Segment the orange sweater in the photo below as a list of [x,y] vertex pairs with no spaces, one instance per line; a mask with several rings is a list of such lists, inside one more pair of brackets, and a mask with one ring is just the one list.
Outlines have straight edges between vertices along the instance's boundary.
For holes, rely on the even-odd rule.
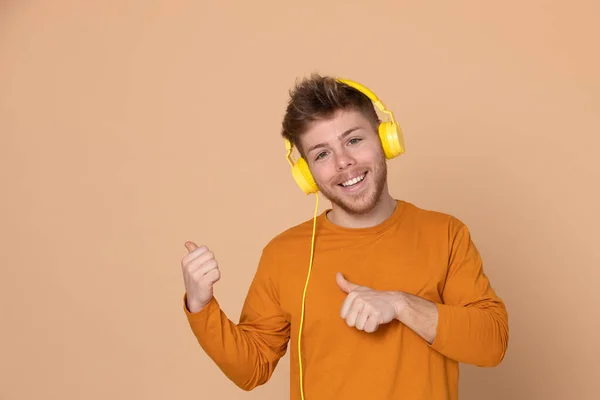
[[[466,226],[450,215],[421,209],[408,202],[399,201],[392,217],[375,227],[356,229],[341,228],[328,221],[324,212],[318,216],[313,267],[307,292],[302,344],[304,392],[306,400],[357,399],[381,400],[400,399],[454,400],[458,398],[458,362],[494,367],[503,359],[508,343],[508,320],[505,305],[492,288],[482,268],[482,261]],[[231,321],[220,308],[215,297],[203,310],[193,314],[183,305],[192,331],[205,352],[235,384],[247,391],[267,382],[290,343],[291,400],[300,400],[297,342],[302,297],[309,261],[313,219],[280,234],[265,246],[238,323]],[[401,290],[436,302],[440,314],[435,341],[430,345],[398,320],[382,326],[375,333],[367,333],[348,326],[340,317],[340,309],[346,295],[336,284],[335,274],[339,271],[351,282],[381,290]]]

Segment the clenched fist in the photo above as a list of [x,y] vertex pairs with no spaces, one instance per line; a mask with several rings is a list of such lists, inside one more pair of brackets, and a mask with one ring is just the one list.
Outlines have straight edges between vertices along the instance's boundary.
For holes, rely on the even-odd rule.
[[194,313],[198,312],[209,303],[213,296],[213,286],[220,278],[220,271],[216,260],[213,253],[205,246],[198,247],[195,243],[188,241],[185,246],[189,252],[182,260],[182,264],[183,276],[187,300],[187,307],[190,312]]
[[340,313],[341,318],[345,320],[348,326],[370,333],[375,332],[379,326],[391,322],[399,317],[399,306],[401,295],[399,292],[387,291],[380,291],[364,286],[360,286],[350,282],[339,272],[336,275],[336,281],[338,285],[344,292],[348,294],[341,308]]

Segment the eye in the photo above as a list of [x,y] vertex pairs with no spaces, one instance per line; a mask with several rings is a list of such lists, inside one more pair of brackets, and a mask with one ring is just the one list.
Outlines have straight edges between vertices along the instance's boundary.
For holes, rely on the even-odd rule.
[[326,152],[322,151],[324,152],[320,152],[315,158],[315,160],[318,160],[322,158],[326,155]]
[[362,140],[359,138],[353,138],[349,140],[349,144],[356,144],[360,142]]

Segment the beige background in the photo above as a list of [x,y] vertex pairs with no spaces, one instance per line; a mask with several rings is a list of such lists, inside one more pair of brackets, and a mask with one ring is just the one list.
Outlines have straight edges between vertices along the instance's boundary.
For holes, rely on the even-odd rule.
[[462,368],[461,399],[596,399],[600,390],[598,284],[599,251],[600,113],[599,6],[597,1],[473,1],[401,2],[317,1],[291,2],[265,1],[129,1],[77,2],[73,1],[0,1],[0,176],[2,185],[0,255],[0,399],[285,399],[288,395],[288,356],[279,366],[271,382],[249,394],[239,390],[223,376],[195,342],[180,306],[183,293],[180,265],[186,239],[209,245],[215,252],[224,274],[216,292],[225,311],[236,321],[263,245],[276,233],[312,216],[315,197],[303,195],[291,179],[279,130],[288,91],[296,78],[316,71],[356,79],[373,89],[395,113],[406,134],[407,154],[389,164],[392,195],[425,207],[451,213],[467,222],[484,257],[486,270],[510,311],[510,346],[505,362],[495,369]]

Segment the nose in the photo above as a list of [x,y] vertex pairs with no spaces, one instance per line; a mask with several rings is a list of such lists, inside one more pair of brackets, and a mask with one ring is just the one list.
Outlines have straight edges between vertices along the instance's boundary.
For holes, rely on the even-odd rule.
[[343,170],[353,165],[354,165],[355,161],[347,152],[342,150],[336,154],[336,158],[335,161],[336,165],[336,169],[339,171]]

